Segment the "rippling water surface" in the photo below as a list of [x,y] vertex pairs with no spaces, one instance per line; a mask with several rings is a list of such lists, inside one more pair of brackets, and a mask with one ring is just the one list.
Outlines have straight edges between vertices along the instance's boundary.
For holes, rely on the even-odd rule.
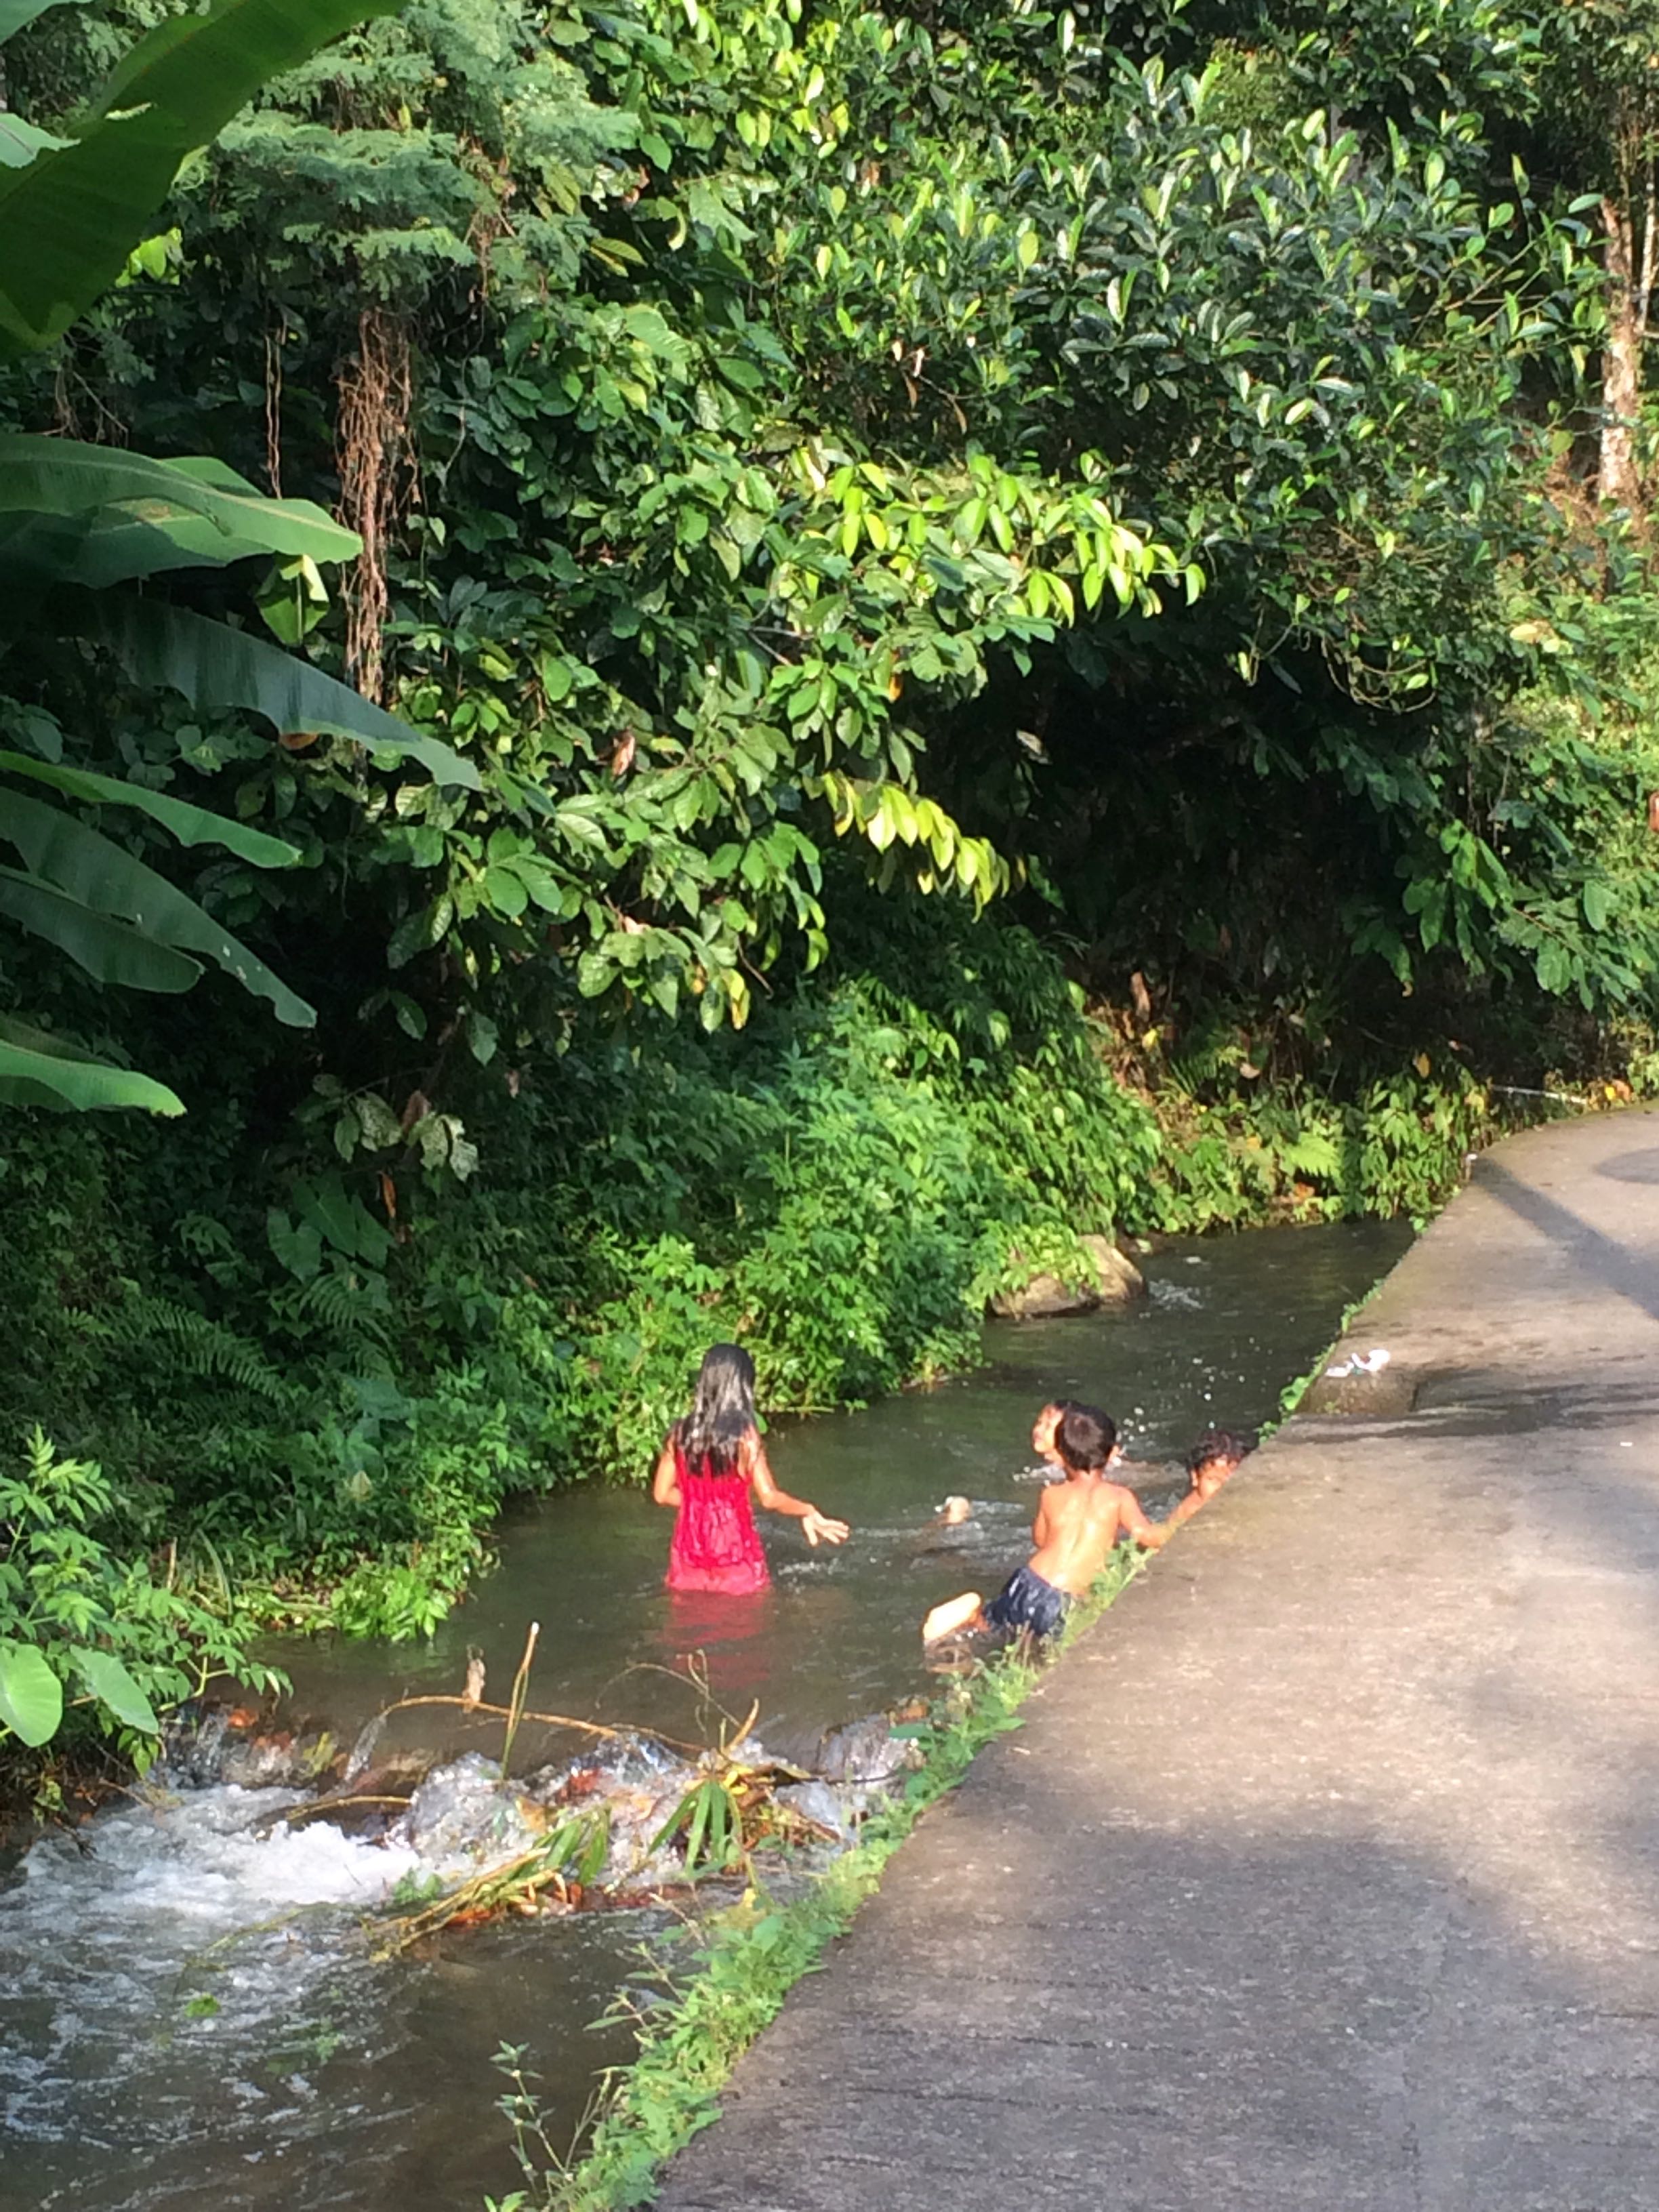
[[[417,1863],[408,1848],[280,1822],[290,1793],[216,1787],[130,1806],[35,1850],[0,1894],[0,2202],[7,2212],[232,2212],[278,2205],[295,2212],[471,2212],[515,2183],[489,2056],[501,2040],[528,2045],[562,2130],[574,2129],[599,2067],[626,2055],[626,2038],[587,2032],[649,1925],[640,1915],[590,1916],[454,1936],[417,1959],[374,1962],[359,1923]],[[1152,1295],[1123,1313],[989,1328],[989,1365],[969,1378],[775,1433],[771,1453],[781,1483],[854,1524],[842,1550],[808,1553],[790,1523],[766,1522],[775,1586],[759,1598],[672,1600],[659,1589],[670,1520],[638,1491],[576,1492],[520,1511],[503,1529],[501,1565],[425,1647],[313,1644],[279,1653],[295,1677],[295,1706],[348,1736],[395,1696],[459,1690],[470,1649],[485,1658],[491,1694],[503,1695],[532,1620],[542,1625],[531,1703],[557,1712],[699,1732],[698,1698],[683,1677],[686,1653],[703,1653],[714,1696],[739,1713],[758,1700],[764,1740],[790,1751],[832,1724],[899,1698],[922,1680],[916,1627],[928,1606],[964,1587],[993,1588],[1020,1558],[1034,1501],[1028,1426],[1042,1399],[1067,1395],[1100,1402],[1121,1421],[1138,1484],[1156,1497],[1202,1426],[1255,1427],[1333,1335],[1342,1310],[1394,1262],[1407,1237],[1393,1224],[1348,1224],[1169,1245],[1146,1263]],[[380,1750],[495,1750],[495,1731],[430,1706],[394,1717]],[[569,1739],[526,1728],[514,1771],[569,1749]],[[933,1510],[951,1492],[975,1501],[975,1521],[949,1532],[930,1527]]]

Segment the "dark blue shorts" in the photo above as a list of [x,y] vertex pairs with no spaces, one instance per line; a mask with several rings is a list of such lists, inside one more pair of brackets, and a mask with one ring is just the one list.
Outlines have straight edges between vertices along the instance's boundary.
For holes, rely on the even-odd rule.
[[1012,1634],[1024,1628],[1042,1639],[1057,1632],[1071,1601],[1069,1596],[1025,1565],[1016,1570],[997,1596],[983,1608],[983,1617],[989,1626]]

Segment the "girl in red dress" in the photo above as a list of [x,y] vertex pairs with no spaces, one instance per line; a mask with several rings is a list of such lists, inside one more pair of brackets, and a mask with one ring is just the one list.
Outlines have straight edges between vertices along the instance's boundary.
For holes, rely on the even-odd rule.
[[653,1474],[654,1502],[678,1510],[665,1585],[671,1589],[744,1595],[767,1588],[771,1578],[751,1512],[750,1492],[763,1508],[799,1519],[809,1545],[844,1542],[849,1527],[780,1490],[772,1475],[757,1430],[754,1406],[755,1369],[749,1353],[735,1345],[718,1344],[708,1352],[702,1361],[692,1411],[669,1431]]

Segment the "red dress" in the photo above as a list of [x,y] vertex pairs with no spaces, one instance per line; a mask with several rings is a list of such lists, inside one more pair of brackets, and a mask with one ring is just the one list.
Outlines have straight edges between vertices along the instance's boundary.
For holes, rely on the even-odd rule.
[[678,1437],[673,1441],[675,1479],[682,1498],[672,1539],[665,1587],[674,1590],[747,1595],[769,1587],[769,1575],[763,1547],[753,1522],[748,1478],[738,1470],[725,1475],[710,1472],[706,1459],[696,1471],[689,1466]]

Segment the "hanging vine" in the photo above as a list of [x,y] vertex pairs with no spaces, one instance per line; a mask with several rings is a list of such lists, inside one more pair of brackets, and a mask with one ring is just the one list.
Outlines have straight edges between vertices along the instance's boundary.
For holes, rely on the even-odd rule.
[[382,642],[389,605],[385,560],[389,538],[413,495],[416,465],[410,426],[413,401],[409,326],[405,319],[379,304],[363,307],[359,318],[357,353],[338,377],[339,409],[337,436],[342,519],[360,534],[363,548],[345,591],[346,622],[345,656],[348,678],[365,696],[384,702],[385,673]]
[[278,308],[274,319],[268,323],[264,333],[264,385],[266,473],[270,491],[275,497],[282,497],[282,411],[283,385],[283,349],[288,339],[289,327],[286,312]]

